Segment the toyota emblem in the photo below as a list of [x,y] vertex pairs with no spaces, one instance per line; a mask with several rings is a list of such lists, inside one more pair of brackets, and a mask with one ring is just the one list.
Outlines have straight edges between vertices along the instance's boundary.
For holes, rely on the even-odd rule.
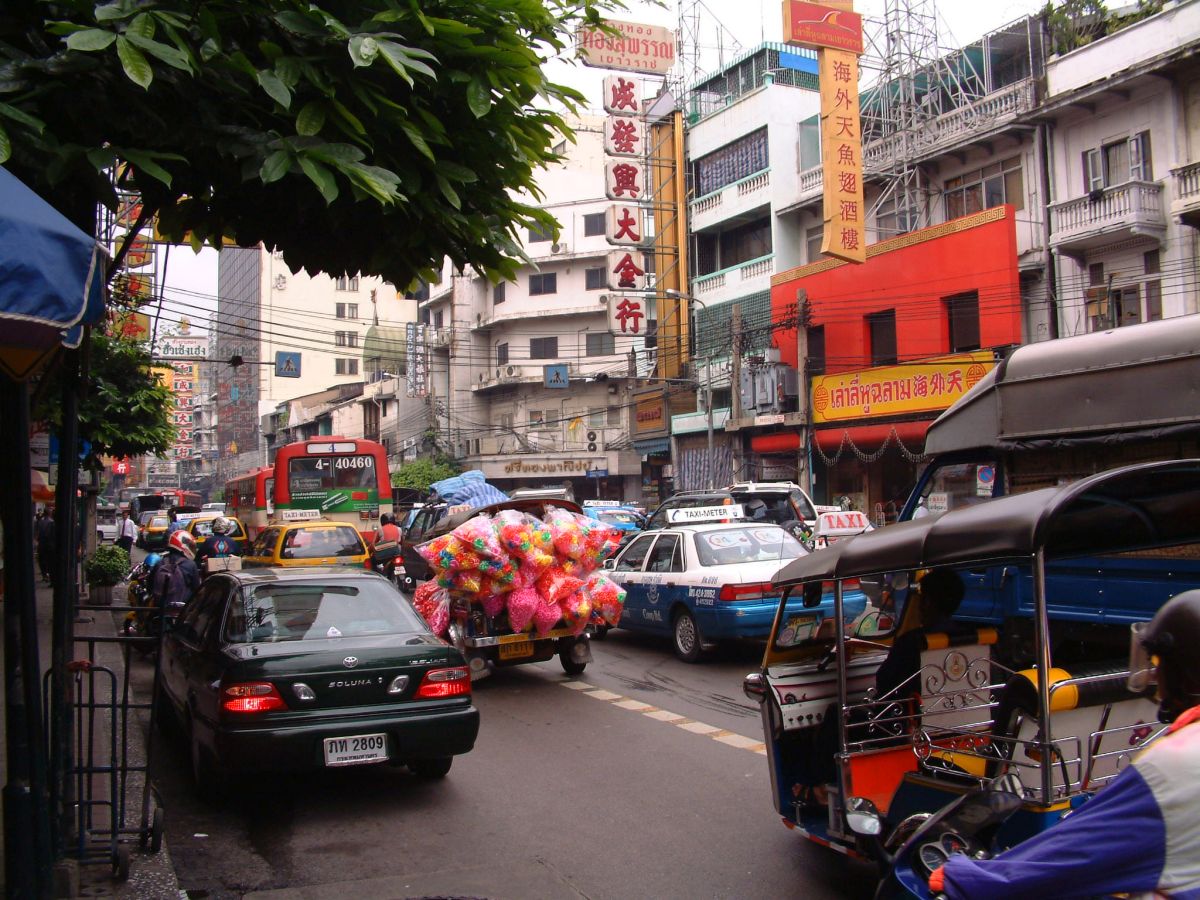
[[353,668],[357,666],[359,662],[358,658],[354,656],[348,656],[343,659],[342,664],[347,668]]

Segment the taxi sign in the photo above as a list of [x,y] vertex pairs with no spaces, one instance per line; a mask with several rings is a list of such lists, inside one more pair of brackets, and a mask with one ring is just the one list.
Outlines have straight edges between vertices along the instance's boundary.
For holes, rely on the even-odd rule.
[[585,507],[612,508],[618,508],[623,505],[621,501],[615,500],[585,500],[582,505]]
[[669,523],[697,523],[726,521],[745,518],[744,507],[740,504],[682,508],[668,510],[667,517]]
[[322,518],[321,510],[316,509],[285,509],[279,511],[279,516],[281,520],[289,522],[314,520]]
[[817,531],[826,534],[831,533],[856,534],[871,529],[871,524],[867,516],[862,511],[840,511],[836,512],[823,512],[818,515],[817,526]]

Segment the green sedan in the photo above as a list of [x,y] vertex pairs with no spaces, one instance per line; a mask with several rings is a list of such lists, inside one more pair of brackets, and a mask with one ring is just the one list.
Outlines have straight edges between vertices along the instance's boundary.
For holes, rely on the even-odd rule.
[[472,702],[470,676],[461,652],[438,639],[392,583],[375,573],[325,567],[233,571],[209,575],[164,637],[155,714],[185,726],[197,788],[204,793],[220,789],[230,774],[260,771],[300,771],[384,763],[405,765],[418,777],[440,778],[449,771],[453,756],[471,751],[478,733],[479,715]]

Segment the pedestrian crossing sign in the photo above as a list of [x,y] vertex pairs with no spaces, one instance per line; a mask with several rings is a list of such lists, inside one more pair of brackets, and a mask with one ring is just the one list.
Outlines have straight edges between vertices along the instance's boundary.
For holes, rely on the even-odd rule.
[[277,351],[275,355],[275,373],[277,377],[299,378],[301,374],[301,352]]

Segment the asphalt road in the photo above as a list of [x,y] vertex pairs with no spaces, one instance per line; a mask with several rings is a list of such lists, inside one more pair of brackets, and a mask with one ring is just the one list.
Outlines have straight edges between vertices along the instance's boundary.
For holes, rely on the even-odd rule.
[[[167,843],[181,887],[192,897],[229,898],[248,896],[299,900],[440,897],[507,898],[870,897],[874,868],[806,842],[784,828],[771,806],[766,758],[754,748],[762,740],[757,711],[740,691],[741,678],[756,665],[758,648],[732,647],[696,666],[675,661],[666,642],[617,631],[592,644],[595,661],[579,679],[564,676],[557,660],[503,670],[474,687],[483,722],[475,750],[458,758],[446,779],[429,784],[389,765],[264,779],[216,805],[197,799],[182,740],[155,739],[153,770],[166,813]],[[151,668],[137,662],[136,681],[148,688]]]

